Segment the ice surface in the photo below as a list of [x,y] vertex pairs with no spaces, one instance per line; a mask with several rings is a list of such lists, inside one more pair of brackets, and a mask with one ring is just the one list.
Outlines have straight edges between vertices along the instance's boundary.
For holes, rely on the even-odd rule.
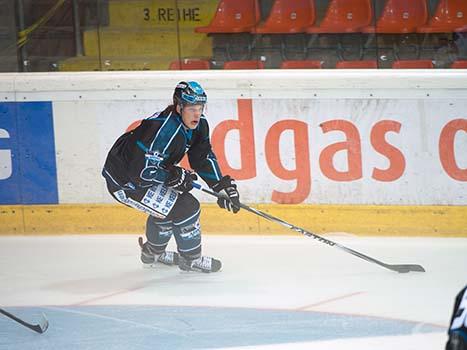
[[387,263],[415,263],[425,266],[426,273],[398,274],[303,236],[203,236],[204,254],[220,258],[224,266],[221,272],[213,274],[186,273],[164,265],[154,269],[142,269],[136,235],[63,235],[34,237],[18,236],[0,237],[0,306],[31,323],[38,322],[43,311],[51,324],[46,333],[39,335],[5,317],[0,316],[0,349],[221,349],[232,348],[255,349],[384,349],[441,349],[446,340],[446,331],[456,293],[467,283],[467,239],[415,238],[366,238],[343,235],[329,236],[332,240]]

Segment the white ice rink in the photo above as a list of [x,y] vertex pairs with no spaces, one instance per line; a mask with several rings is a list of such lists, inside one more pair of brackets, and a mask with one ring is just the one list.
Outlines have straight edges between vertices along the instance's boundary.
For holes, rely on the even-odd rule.
[[467,282],[467,239],[405,238],[366,238],[335,234],[325,237],[387,263],[414,263],[424,265],[426,273],[398,274],[303,236],[203,236],[204,254],[220,258],[224,266],[221,272],[212,274],[182,273],[175,267],[161,266],[156,269],[142,269],[136,235],[97,235],[26,237],[14,236],[0,237],[0,307],[32,323],[37,322],[43,312],[49,320],[51,326],[42,336],[0,315],[0,349],[171,349],[226,349],[395,350],[439,350],[444,348],[447,327],[451,314],[455,296]]

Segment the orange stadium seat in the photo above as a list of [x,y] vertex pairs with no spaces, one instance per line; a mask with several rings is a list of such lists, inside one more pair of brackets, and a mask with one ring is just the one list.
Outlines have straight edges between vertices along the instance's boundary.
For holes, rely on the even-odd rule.
[[315,7],[314,0],[275,0],[271,10],[270,14],[264,23],[255,28],[253,28],[252,33],[265,34],[270,34],[275,33],[279,34],[294,33],[304,33],[307,27],[313,25],[315,21]]
[[399,60],[394,62],[392,66],[393,69],[421,69],[434,68],[433,62],[430,60]]
[[185,59],[181,60],[176,60],[171,62],[169,66],[169,70],[203,70],[210,69],[210,63],[208,60],[200,59]]
[[324,17],[319,26],[312,26],[307,28],[307,33],[355,33],[360,31],[360,28],[365,27],[370,25],[372,21],[373,13],[371,4],[371,0],[331,0]]
[[322,63],[324,62],[317,60],[286,60],[281,62],[280,68],[283,69],[321,69],[322,67]]
[[252,60],[246,60],[242,61],[226,61],[223,68],[226,69],[265,69],[264,64],[262,61]]
[[377,61],[375,60],[356,60],[354,61],[341,61],[337,62],[336,67],[338,69],[373,69],[378,68]]
[[467,69],[467,60],[458,60],[453,62],[450,68],[459,69]]
[[439,0],[437,8],[434,14],[427,25],[419,27],[417,31],[421,33],[447,33],[459,31],[467,31],[467,0]]
[[362,28],[362,32],[369,33],[412,33],[416,32],[416,28],[425,24],[428,20],[428,10],[426,0],[387,0],[384,7],[382,14],[376,23],[376,26],[370,26]]
[[250,32],[255,25],[260,21],[260,9],[258,0],[221,0],[218,6],[214,17],[208,26],[200,27],[195,28],[195,32],[202,33],[233,33]]

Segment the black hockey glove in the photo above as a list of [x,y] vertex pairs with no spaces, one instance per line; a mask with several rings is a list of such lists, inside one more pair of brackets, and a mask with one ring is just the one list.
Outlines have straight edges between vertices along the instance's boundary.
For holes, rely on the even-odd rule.
[[179,192],[183,193],[184,192],[188,192],[193,189],[193,181],[197,180],[197,175],[183,168],[175,166],[169,171],[169,176],[165,183],[168,186]]
[[229,211],[233,211],[233,213],[237,213],[240,209],[239,194],[237,190],[237,186],[234,179],[232,179],[229,175],[225,175],[219,182],[212,186],[213,190],[218,193],[224,194],[226,198],[219,198],[217,203],[220,207],[228,210]]

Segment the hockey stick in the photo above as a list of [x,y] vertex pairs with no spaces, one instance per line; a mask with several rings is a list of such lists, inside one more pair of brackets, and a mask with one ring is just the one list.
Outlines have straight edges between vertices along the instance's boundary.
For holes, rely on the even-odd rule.
[[[387,264],[371,257],[344,246],[301,228],[291,224],[283,220],[241,203],[240,204],[241,208],[260,216],[268,220],[281,224],[281,225],[307,236],[317,240],[322,243],[338,248],[364,260],[377,264],[383,267],[400,273],[417,272],[425,272],[425,269],[421,265],[413,264]],[[193,183],[194,188],[196,188],[215,197],[220,198],[229,199],[224,196],[203,187],[197,183]]]
[[39,324],[34,325],[26,322],[22,320],[8,312],[0,308],[0,313],[10,318],[24,326],[36,332],[41,334],[45,332],[48,328],[49,324],[44,314],[42,314],[42,318]]

